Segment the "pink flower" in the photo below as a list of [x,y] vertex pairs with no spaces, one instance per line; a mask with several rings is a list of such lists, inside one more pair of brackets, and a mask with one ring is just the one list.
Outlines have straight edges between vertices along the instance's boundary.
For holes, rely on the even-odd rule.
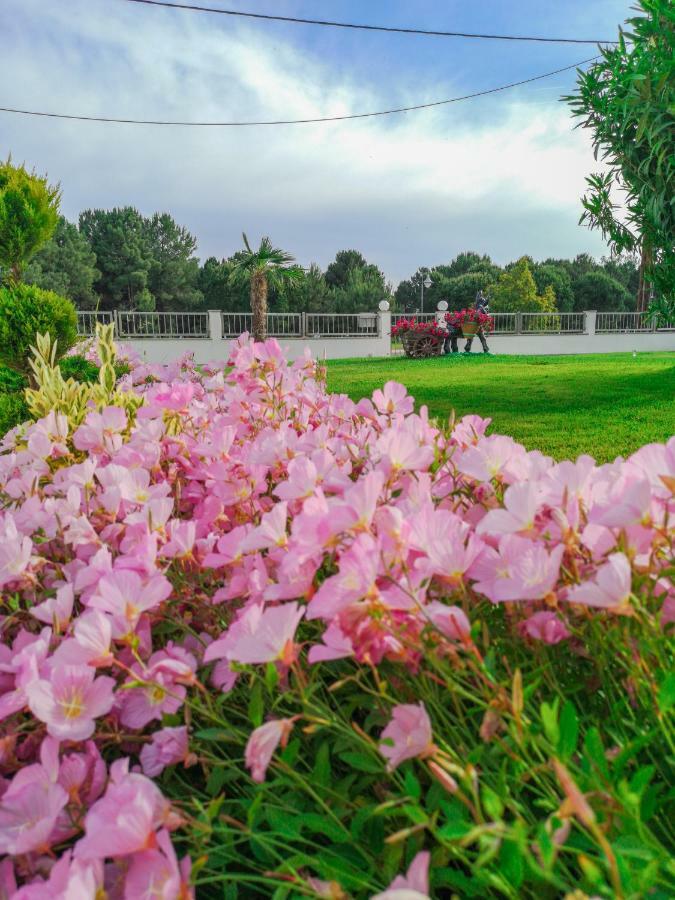
[[300,620],[306,611],[296,603],[286,603],[279,606],[264,609],[251,634],[242,634],[234,643],[228,654],[228,659],[241,663],[258,664],[279,661],[289,666],[295,659],[294,635]]
[[157,849],[147,850],[134,854],[125,881],[125,897],[134,900],[190,900],[194,895],[189,886],[190,860],[186,857],[179,866],[174,849],[167,831],[163,830],[157,834]]
[[95,412],[89,413],[83,423],[77,430],[73,436],[73,445],[80,450],[89,450],[98,453],[112,453],[120,448],[123,442],[122,435],[128,424],[125,410],[120,407],[110,406],[104,408],[101,413]]
[[406,415],[410,414],[414,408],[414,399],[408,395],[407,390],[403,385],[389,380],[384,386],[382,390],[375,390],[372,395],[373,403],[377,410],[382,414],[391,415],[395,413]]
[[433,446],[421,445],[417,435],[413,429],[412,424],[393,424],[381,434],[376,443],[375,449],[386,465],[387,471],[396,473],[400,470],[409,470],[413,471],[425,469],[432,463],[434,456]]
[[438,601],[433,601],[424,608],[425,614],[436,628],[449,639],[459,641],[469,641],[471,628],[470,623],[465,613],[460,607],[447,605]]
[[54,659],[57,664],[86,665],[97,667],[110,665],[113,659],[113,655],[110,649],[112,630],[110,617],[96,610],[90,610],[78,617],[73,627],[73,637],[66,640],[58,646],[54,654]]
[[380,752],[388,761],[387,768],[391,771],[407,759],[431,755],[435,749],[432,739],[431,723],[422,702],[418,704],[405,704],[395,706],[392,711],[392,719],[381,735]]
[[466,447],[475,444],[485,433],[492,420],[489,418],[482,418],[476,415],[467,415],[457,422],[452,432],[451,437],[452,441],[462,447]]
[[534,600],[541,599],[552,592],[557,582],[564,546],[558,545],[549,552],[541,543],[514,535],[507,535],[501,539],[498,552],[486,553],[474,567],[474,577],[479,579],[474,588],[493,602]]
[[55,774],[42,764],[35,764],[23,768],[16,774],[1,798],[0,807],[0,854],[21,855],[35,851],[41,852],[50,848],[50,837],[54,829],[58,818],[68,801],[67,792],[55,781]]
[[569,602],[582,604],[588,606],[603,608],[618,613],[629,614],[633,611],[630,604],[631,584],[631,566],[626,556],[622,553],[614,553],[608,557],[607,562],[598,569],[593,580],[577,585],[572,586],[569,590],[566,598]]
[[479,523],[476,530],[478,534],[505,534],[531,531],[534,527],[535,518],[541,505],[541,494],[540,489],[536,482],[529,481],[509,486],[504,495],[504,503],[505,509],[494,509],[489,511]]
[[55,597],[51,597],[42,603],[31,607],[30,611],[33,616],[44,623],[52,625],[56,633],[62,632],[66,629],[73,611],[74,595],[72,585],[65,585],[57,590]]
[[95,670],[87,666],[67,666],[52,668],[48,679],[38,679],[30,683],[26,688],[29,707],[36,717],[47,724],[48,733],[54,737],[65,740],[84,740],[93,734],[95,727],[95,719],[108,713],[113,705],[115,680],[105,676],[95,678]]
[[522,632],[532,639],[542,641],[548,644],[555,645],[568,638],[570,633],[564,622],[559,619],[553,612],[545,611],[540,611],[527,618],[520,626]]
[[378,548],[374,539],[367,533],[356,538],[349,549],[340,557],[338,574],[326,579],[310,602],[308,608],[307,618],[312,619],[321,617],[329,621],[342,609],[362,599],[373,599],[379,595],[376,583],[379,569],[378,562]]
[[0,588],[15,582],[23,576],[30,563],[33,545],[30,538],[20,534],[11,515],[6,513],[3,521],[0,517]]
[[154,719],[161,719],[163,715],[176,713],[182,705],[186,694],[185,684],[193,684],[196,667],[196,661],[192,655],[173,646],[170,651],[159,651],[151,656],[146,667],[135,665],[132,670],[139,681],[146,682],[142,686],[130,688],[122,693],[121,699],[120,720],[125,726],[136,729],[143,727]]
[[144,774],[150,777],[156,777],[168,766],[173,765],[185,760],[188,755],[188,732],[185,726],[178,727],[166,727],[153,734],[151,743],[143,745],[140,755],[140,759]]
[[154,609],[171,594],[172,588],[171,583],[162,575],[155,575],[144,582],[136,572],[123,570],[115,570],[101,579],[96,592],[89,602],[89,606],[111,614],[113,618],[115,636],[121,637],[135,630],[143,612]]
[[415,857],[409,867],[405,876],[397,876],[387,890],[374,896],[371,900],[429,900],[429,879],[428,875],[430,856],[429,851],[421,851]]
[[287,502],[278,502],[271,511],[262,516],[261,524],[250,532],[242,542],[241,549],[245,552],[255,551],[277,547],[284,547],[287,543]]
[[255,729],[251,734],[246,745],[245,756],[245,764],[251,771],[251,778],[259,784],[265,780],[266,772],[272,757],[279,744],[285,746],[293,726],[295,719],[284,719],[272,720]]
[[156,832],[167,820],[169,813],[169,805],[151,780],[142,775],[128,773],[128,758],[114,762],[110,769],[111,778],[105,795],[91,807],[85,819],[85,835],[75,846],[75,857],[81,859],[93,859],[116,858],[149,849],[154,849],[157,845]]

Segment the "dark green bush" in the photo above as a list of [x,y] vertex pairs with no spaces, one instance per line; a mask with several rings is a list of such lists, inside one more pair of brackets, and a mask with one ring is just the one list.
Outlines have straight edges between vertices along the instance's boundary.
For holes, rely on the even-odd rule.
[[22,392],[12,392],[10,393],[0,393],[0,439],[14,426],[23,422],[30,418],[29,412],[24,399]]
[[75,308],[70,301],[50,291],[46,291],[32,285],[17,284],[12,286],[0,287],[0,363],[22,374],[29,374],[30,347],[35,345],[36,335],[48,333],[58,344],[57,354],[62,357],[77,341],[77,320]]
[[69,356],[61,359],[59,365],[62,374],[65,379],[72,378],[79,382],[92,383],[98,379],[99,367],[89,361],[81,356]]
[[21,391],[28,385],[25,377],[4,365],[0,364],[0,394]]

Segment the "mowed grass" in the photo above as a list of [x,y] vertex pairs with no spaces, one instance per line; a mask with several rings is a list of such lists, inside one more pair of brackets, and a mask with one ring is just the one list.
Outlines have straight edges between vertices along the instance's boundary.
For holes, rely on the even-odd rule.
[[390,380],[401,382],[415,398],[417,406],[428,405],[430,415],[445,423],[454,412],[456,418],[471,413],[492,418],[491,431],[510,435],[530,449],[537,449],[560,460],[588,453],[601,463],[630,454],[646,443],[666,441],[675,431],[675,353],[661,353],[529,357],[485,356],[481,353],[415,360],[403,357],[328,361],[328,388],[358,400]]

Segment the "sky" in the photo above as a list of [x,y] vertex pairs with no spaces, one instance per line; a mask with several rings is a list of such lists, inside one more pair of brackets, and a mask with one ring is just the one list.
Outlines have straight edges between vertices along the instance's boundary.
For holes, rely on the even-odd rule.
[[[62,213],[75,222],[82,208],[134,205],[144,214],[167,211],[197,237],[200,258],[228,256],[241,247],[243,230],[254,243],[265,234],[305,265],[316,261],[323,269],[340,249],[357,248],[395,284],[420,267],[447,262],[464,249],[488,254],[501,265],[526,253],[537,259],[607,252],[601,237],[578,224],[586,175],[597,170],[588,133],[576,126],[560,96],[573,90],[576,74],[572,71],[494,95],[407,114],[344,122],[257,128],[177,128],[63,121],[0,113],[0,157],[23,162],[62,184]],[[260,21],[151,7],[119,0],[4,0],[0,5],[0,106],[110,117],[213,121],[312,117],[371,111],[428,102],[487,89],[579,62],[598,53],[595,46],[484,41],[375,33]],[[612,40],[630,11],[630,0],[567,0],[558,4],[533,0],[235,0],[202,0],[202,5],[284,15],[436,29]]]

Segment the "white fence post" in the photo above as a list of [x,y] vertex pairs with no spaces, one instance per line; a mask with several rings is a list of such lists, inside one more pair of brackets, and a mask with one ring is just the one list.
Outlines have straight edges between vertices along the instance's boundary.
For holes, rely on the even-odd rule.
[[593,337],[596,333],[597,315],[597,311],[593,310],[584,311],[585,325],[585,333]]
[[378,309],[378,335],[382,341],[385,348],[385,355],[391,355],[391,337],[392,315],[387,302],[387,309]]
[[220,310],[208,310],[209,324],[209,338],[213,341],[220,341],[223,339],[222,316]]

